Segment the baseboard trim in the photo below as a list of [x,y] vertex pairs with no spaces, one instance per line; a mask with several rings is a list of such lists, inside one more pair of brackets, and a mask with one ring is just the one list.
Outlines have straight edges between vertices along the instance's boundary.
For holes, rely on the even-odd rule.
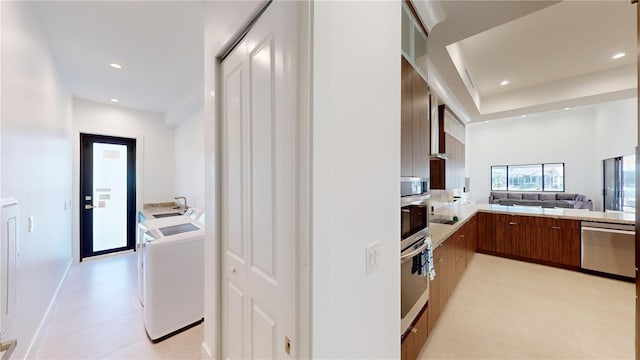
[[61,288],[69,273],[71,266],[73,263],[73,259],[70,259],[67,265],[63,275],[61,278],[44,315],[30,342],[26,352],[25,358],[30,359],[35,359],[40,346],[45,334],[52,315],[53,310],[57,301],[58,296]]
[[201,358],[204,359],[213,359],[213,357],[210,350],[204,341],[201,344]]

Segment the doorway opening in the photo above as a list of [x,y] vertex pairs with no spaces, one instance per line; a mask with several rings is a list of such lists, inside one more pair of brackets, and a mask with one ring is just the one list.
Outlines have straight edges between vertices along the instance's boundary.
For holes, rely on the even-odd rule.
[[130,250],[135,250],[136,168],[136,139],[80,133],[80,213],[79,217],[80,229],[80,261],[89,257]]

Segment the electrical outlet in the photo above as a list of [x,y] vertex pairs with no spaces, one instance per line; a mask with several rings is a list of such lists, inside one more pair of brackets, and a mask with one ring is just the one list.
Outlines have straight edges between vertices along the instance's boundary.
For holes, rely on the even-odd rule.
[[374,243],[367,245],[365,249],[366,251],[366,274],[369,274],[374,271],[378,269],[379,265],[379,248],[380,242],[374,242]]

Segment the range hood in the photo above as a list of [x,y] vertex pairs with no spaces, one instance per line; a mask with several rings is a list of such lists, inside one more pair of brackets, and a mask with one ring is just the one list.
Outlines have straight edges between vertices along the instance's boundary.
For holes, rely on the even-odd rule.
[[431,139],[431,151],[430,160],[436,160],[441,159],[445,160],[449,158],[448,154],[441,152],[441,149],[444,150],[444,143],[441,148],[440,145],[441,131],[444,132],[444,115],[440,109],[441,107],[444,108],[444,105],[440,105],[438,99],[436,95],[432,93],[431,96]]

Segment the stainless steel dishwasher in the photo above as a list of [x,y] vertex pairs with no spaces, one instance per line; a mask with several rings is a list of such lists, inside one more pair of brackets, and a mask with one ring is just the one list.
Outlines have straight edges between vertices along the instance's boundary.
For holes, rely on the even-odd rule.
[[585,222],[583,221],[581,225],[581,266],[583,269],[635,279],[636,274],[635,267],[635,226],[631,225],[591,222]]

